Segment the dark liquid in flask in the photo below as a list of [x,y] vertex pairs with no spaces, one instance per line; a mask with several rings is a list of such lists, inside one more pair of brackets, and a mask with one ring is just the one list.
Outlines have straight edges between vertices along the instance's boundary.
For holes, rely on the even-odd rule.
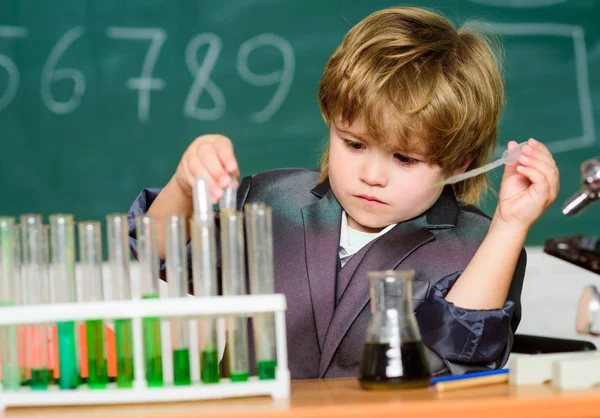
[[359,382],[364,389],[395,389],[425,387],[429,385],[431,377],[422,342],[410,341],[401,344],[399,348],[392,348],[389,343],[366,343],[361,361]]

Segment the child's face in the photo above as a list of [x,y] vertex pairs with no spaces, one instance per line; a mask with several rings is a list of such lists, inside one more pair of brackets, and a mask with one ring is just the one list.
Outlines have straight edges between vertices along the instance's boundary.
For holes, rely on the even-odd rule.
[[430,188],[431,184],[444,178],[441,167],[428,164],[426,156],[418,153],[401,154],[388,151],[370,141],[363,132],[367,132],[359,121],[348,126],[332,123],[330,130],[329,159],[329,179],[333,192],[347,214],[349,227],[366,232],[377,232],[391,224],[400,222],[419,216],[433,205],[441,194],[441,188]]

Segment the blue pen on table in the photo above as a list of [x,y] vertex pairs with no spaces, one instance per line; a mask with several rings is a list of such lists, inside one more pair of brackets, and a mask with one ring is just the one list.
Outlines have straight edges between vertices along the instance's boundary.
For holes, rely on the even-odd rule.
[[469,373],[460,375],[455,375],[436,377],[431,380],[431,384],[433,385],[440,382],[444,382],[460,380],[488,376],[505,374],[509,373],[509,369],[500,369],[498,370],[494,370],[478,372]]

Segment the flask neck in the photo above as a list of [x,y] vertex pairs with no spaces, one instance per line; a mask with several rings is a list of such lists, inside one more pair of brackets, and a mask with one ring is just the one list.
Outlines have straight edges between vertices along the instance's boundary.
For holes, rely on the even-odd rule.
[[371,309],[373,313],[377,312],[386,313],[387,316],[394,315],[392,312],[403,313],[411,312],[412,298],[411,292],[412,288],[410,278],[404,278],[387,276],[380,278],[373,278],[371,285]]

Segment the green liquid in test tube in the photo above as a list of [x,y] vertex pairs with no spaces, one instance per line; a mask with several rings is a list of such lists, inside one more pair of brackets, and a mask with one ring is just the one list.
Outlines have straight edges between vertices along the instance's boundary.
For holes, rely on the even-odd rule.
[[275,371],[277,363],[276,360],[258,360],[258,369],[257,373],[260,380],[268,380],[275,379]]
[[[144,347],[146,374],[147,383],[149,387],[163,387],[162,351],[161,334],[161,323],[160,318],[156,317],[143,318],[143,329]],[[147,294],[142,297],[145,299],[157,299],[159,294]]]
[[[21,216],[22,250],[22,300],[24,304],[29,305],[48,304],[50,300],[48,267],[49,257],[48,226],[42,224],[40,214],[25,214]],[[48,333],[49,327],[45,324],[23,326],[25,334],[25,362],[30,375],[29,383],[32,390],[46,390],[49,382],[48,363],[49,341],[51,337]]]
[[[204,296],[208,297],[217,295],[216,244],[214,216],[210,194],[205,179],[199,178],[195,180],[193,190],[194,216],[190,221],[192,252],[192,263],[194,290],[195,296]],[[206,383],[217,383],[220,379],[219,361],[217,351],[217,318],[199,319],[200,333],[199,350],[201,354],[201,382]]]
[[243,382],[247,381],[249,377],[249,373],[247,372],[230,372],[230,378],[232,382]]
[[[49,216],[50,224],[51,260],[52,279],[50,290],[52,303],[76,303],[75,278],[75,244],[73,215],[67,214],[53,214]],[[79,386],[81,380],[79,371],[76,332],[76,326],[74,321],[57,322],[60,378],[58,384],[61,389],[74,389]]]
[[173,349],[173,360],[174,380],[174,384],[178,386],[191,385],[190,360],[189,349],[184,348],[182,349]]
[[88,367],[88,387],[95,389],[105,389],[108,383],[108,377],[106,359],[106,353],[105,348],[106,344],[103,320],[85,320],[87,343]]
[[[274,281],[272,247],[272,209],[264,203],[251,203],[245,205],[246,231],[248,250],[248,259],[251,294],[274,294]],[[276,366],[275,337],[275,328],[274,317],[272,313],[254,315],[253,324],[256,357],[257,361],[257,372],[259,379],[264,380],[274,379]]]
[[46,390],[48,385],[48,370],[45,368],[31,368],[31,376],[30,385],[33,390]]
[[201,379],[203,383],[216,383],[220,381],[219,360],[217,350],[214,348],[205,348],[201,353]]
[[[158,285],[159,281],[159,263],[157,237],[158,230],[155,218],[147,215],[137,215],[135,219],[136,225],[136,234],[138,242],[138,257],[142,299],[159,299]],[[149,387],[159,387],[163,386],[162,343],[161,338],[161,319],[156,317],[143,318],[143,333],[146,380]]]
[[[16,274],[16,266],[19,264],[15,262],[16,251],[14,246],[18,244],[18,239],[14,238],[19,234],[13,217],[0,217],[0,307],[16,306],[18,284]],[[20,389],[21,383],[21,372],[19,364],[17,337],[17,327],[13,325],[0,327],[0,338],[2,361],[2,389],[5,391],[15,391]]]
[[[126,214],[110,214],[106,216],[108,244],[109,260],[113,293],[113,300],[131,300],[132,296],[129,266],[130,255],[128,243],[128,218]],[[131,319],[123,318],[115,320],[115,329],[117,364],[117,372],[116,383],[118,388],[133,388],[134,373],[133,360],[133,332]]]
[[133,384],[134,373],[133,368],[133,357],[132,324],[130,319],[122,319],[120,320],[115,320],[115,328],[117,359],[117,375],[116,379],[117,387],[122,388],[131,388]]
[[[182,298],[187,296],[187,260],[185,248],[185,217],[182,213],[166,216],[165,221],[166,253],[168,294],[169,298]],[[171,332],[171,342],[173,353],[173,371],[174,375],[173,380],[175,385],[191,385],[189,349],[189,331],[187,318],[174,318],[170,320]]]
[[74,321],[57,322],[58,336],[59,358],[60,375],[59,384],[60,389],[73,389],[79,386],[81,382],[78,365],[78,361],[76,333],[76,327]]
[[[97,221],[83,221],[78,223],[81,271],[82,275],[83,297],[84,301],[103,301],[102,256],[101,223]],[[89,373],[87,383],[90,389],[103,389],[107,387],[108,381],[108,376],[106,360],[106,344],[104,328],[104,321],[100,319],[85,321],[87,344],[88,368]]]

